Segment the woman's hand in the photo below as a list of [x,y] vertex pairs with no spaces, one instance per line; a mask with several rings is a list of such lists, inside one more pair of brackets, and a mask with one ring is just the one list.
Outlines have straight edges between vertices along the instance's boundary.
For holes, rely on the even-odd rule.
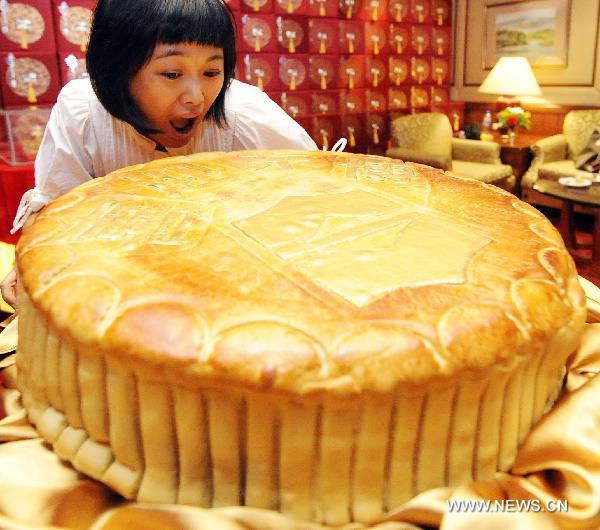
[[2,281],[0,284],[0,291],[1,295],[5,302],[16,310],[17,310],[17,276],[16,267],[14,267]]
[[[16,268],[16,264],[15,266],[2,281],[0,284],[0,294],[6,303],[12,307],[16,312],[17,308],[17,281],[18,283]],[[27,219],[23,225],[22,230],[26,230],[33,222],[39,213],[39,211],[31,214]]]

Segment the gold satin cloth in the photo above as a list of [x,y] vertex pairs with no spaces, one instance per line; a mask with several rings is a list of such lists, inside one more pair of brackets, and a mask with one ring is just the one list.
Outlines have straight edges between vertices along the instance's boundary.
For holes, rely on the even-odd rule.
[[[428,527],[452,530],[483,528],[487,530],[546,529],[600,529],[600,375],[600,323],[588,323],[580,347],[569,360],[568,373],[563,394],[552,410],[536,425],[521,447],[510,473],[498,473],[493,481],[476,482],[455,488],[442,488],[426,491],[392,512],[382,521],[369,527],[355,523],[344,526],[343,530],[370,528],[374,530],[401,530]],[[125,501],[107,487],[77,472],[68,464],[62,462],[42,440],[28,421],[15,385],[14,355],[2,355],[2,351],[17,342],[15,320],[0,336],[0,530],[49,529],[121,530],[126,529],[161,530],[325,530],[324,526],[290,519],[276,512],[240,506],[212,509],[173,505],[150,505]],[[552,501],[568,501],[568,511],[555,512],[517,509],[515,505],[505,504],[505,511],[448,511],[447,500],[539,500],[541,507],[550,506]],[[590,321],[595,321],[599,315],[590,310]]]

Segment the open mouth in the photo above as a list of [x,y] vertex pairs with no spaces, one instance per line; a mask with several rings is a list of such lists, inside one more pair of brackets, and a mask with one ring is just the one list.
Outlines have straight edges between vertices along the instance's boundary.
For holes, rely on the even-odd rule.
[[178,118],[170,121],[170,123],[177,133],[182,134],[187,134],[192,130],[197,119],[195,116],[191,118]]

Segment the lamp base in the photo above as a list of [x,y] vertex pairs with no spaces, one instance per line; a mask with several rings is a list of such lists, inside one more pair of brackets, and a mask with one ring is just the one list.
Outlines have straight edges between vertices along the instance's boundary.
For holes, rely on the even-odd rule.
[[496,102],[495,109],[496,113],[508,107],[517,106],[521,106],[521,100],[516,96],[507,96],[501,95]]

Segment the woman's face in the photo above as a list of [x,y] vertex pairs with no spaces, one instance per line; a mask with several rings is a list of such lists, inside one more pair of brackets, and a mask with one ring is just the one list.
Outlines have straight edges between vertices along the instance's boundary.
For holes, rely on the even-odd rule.
[[162,131],[148,136],[163,147],[182,147],[188,143],[217,97],[223,85],[224,79],[224,56],[221,48],[191,43],[158,44],[149,60],[132,79],[130,85],[131,95],[154,129]]

